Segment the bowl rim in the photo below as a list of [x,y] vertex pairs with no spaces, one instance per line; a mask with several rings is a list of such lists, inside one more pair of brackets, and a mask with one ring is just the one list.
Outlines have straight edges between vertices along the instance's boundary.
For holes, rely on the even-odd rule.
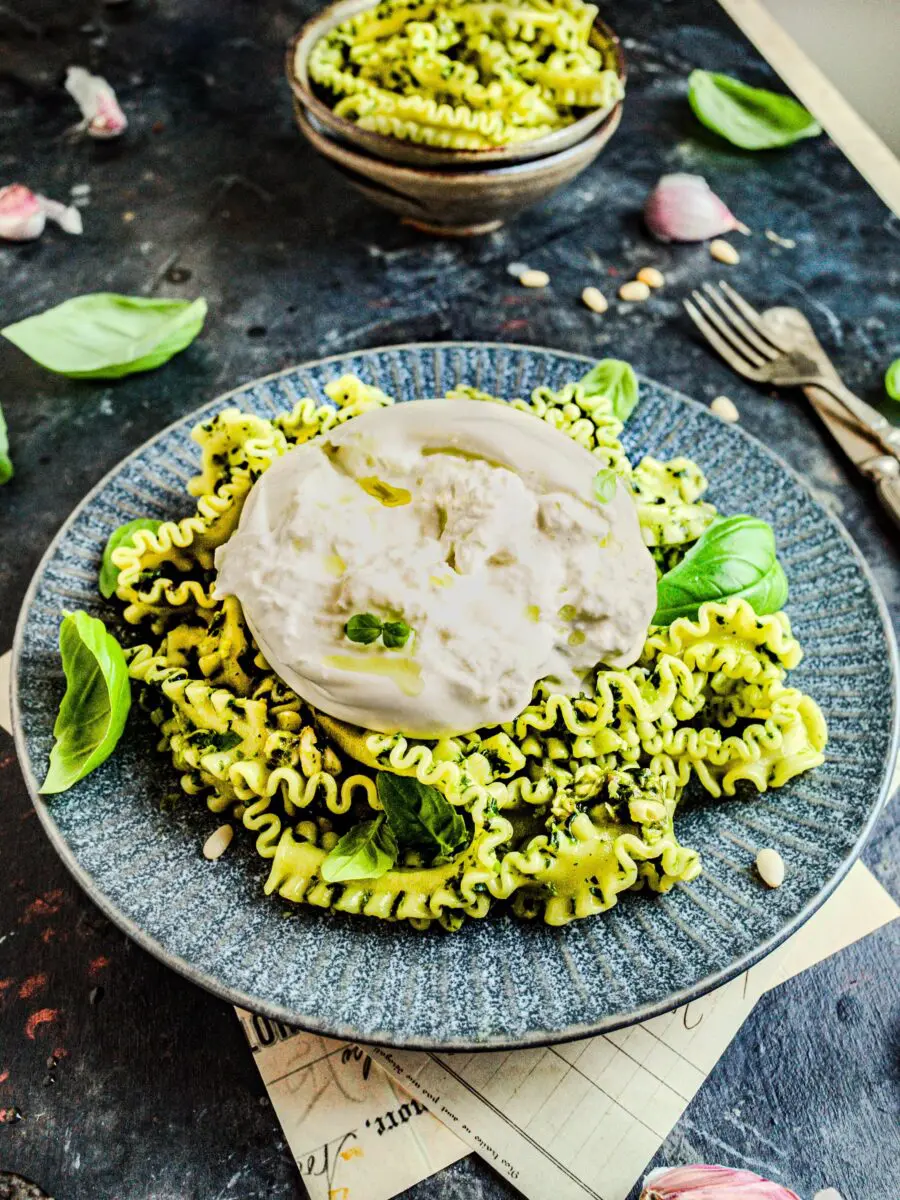
[[[354,353],[374,354],[388,350],[483,346],[531,352],[549,351],[578,363],[593,363],[593,357],[556,347],[520,343],[453,339],[446,341],[407,342],[330,355],[301,362],[238,385],[179,416],[118,461],[93,485],[67,516],[38,561],[18,611],[13,642],[9,692],[16,757],[31,800],[45,834],[76,883],[108,919],[140,947],[164,965],[223,1001],[274,1019],[296,1025],[297,1015],[283,1005],[264,1001],[222,983],[180,955],[168,949],[121,910],[80,863],[42,799],[27,748],[19,690],[22,653],[31,605],[47,568],[72,521],[88,507],[122,468],[191,417],[239,396],[244,390],[294,373],[300,368],[342,361]],[[900,655],[893,622],[875,573],[843,522],[831,512],[826,515],[835,534],[845,543],[870,589],[885,637],[892,675],[892,706],[890,740],[882,783],[854,843],[836,871],[789,922],[742,957],[701,980],[658,1001],[647,1003],[622,1016],[571,1025],[563,1034],[538,1031],[514,1038],[490,1038],[482,1044],[463,1039],[446,1043],[416,1038],[399,1040],[390,1036],[366,1035],[368,1044],[413,1050],[482,1052],[555,1045],[625,1028],[660,1015],[711,992],[759,962],[800,929],[834,892],[857,860],[890,799],[900,748]],[[800,474],[781,455],[746,430],[732,426],[734,433],[761,448],[795,483],[810,491]],[[350,1041],[359,1040],[353,1028],[332,1026],[305,1013],[302,1029],[324,1036]],[[673,388],[682,400],[698,408],[706,407],[685,393]]]
[[622,100],[609,111],[598,126],[574,144],[540,158],[479,168],[475,166],[464,171],[439,166],[427,167],[381,159],[363,151],[357,146],[346,146],[328,133],[317,128],[312,122],[308,112],[296,112],[296,119],[301,132],[315,150],[326,158],[362,175],[399,180],[439,183],[449,187],[470,185],[479,181],[487,182],[531,178],[550,172],[587,152],[599,141],[598,154],[617,130],[622,114]]
[[[564,128],[525,142],[480,150],[453,149],[427,146],[361,128],[353,121],[336,115],[333,108],[317,95],[308,76],[307,65],[310,51],[330,30],[349,17],[377,6],[380,0],[335,0],[308,20],[288,41],[285,57],[285,73],[296,102],[313,113],[325,126],[354,145],[368,148],[371,154],[391,162],[431,161],[434,165],[480,165],[488,163],[514,163],[533,160],[556,153],[582,141],[624,102],[622,98],[605,109],[593,109]],[[617,74],[623,85],[627,82],[628,64],[619,35],[597,15],[592,26],[609,44],[614,55]],[[301,58],[297,50],[306,45]]]

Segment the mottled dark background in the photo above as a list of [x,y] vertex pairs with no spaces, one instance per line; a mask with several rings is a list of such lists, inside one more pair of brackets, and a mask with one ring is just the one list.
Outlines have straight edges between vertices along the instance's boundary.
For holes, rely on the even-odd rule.
[[[628,358],[642,371],[705,400],[724,391],[738,403],[745,425],[788,458],[822,501],[842,516],[871,562],[896,617],[900,614],[897,535],[799,400],[773,400],[738,382],[696,342],[679,304],[688,287],[721,274],[703,246],[665,248],[649,243],[638,217],[647,188],[667,169],[702,172],[755,232],[731,277],[757,302],[793,302],[807,311],[851,388],[888,411],[881,384],[884,367],[900,353],[900,226],[826,138],[754,157],[734,150],[698,128],[684,100],[686,74],[696,64],[772,85],[771,72],[712,0],[638,0],[604,12],[625,39],[632,72],[623,128],[600,159],[569,191],[495,236],[470,243],[428,241],[368,205],[317,160],[295,132],[282,71],[283,43],[315,6],[298,0],[136,0],[113,9],[95,0],[15,0],[0,5],[0,184],[18,180],[61,200],[79,182],[92,186],[81,240],[50,228],[37,244],[0,247],[0,319],[5,324],[78,293],[103,290],[209,299],[210,315],[202,339],[166,368],[110,385],[76,384],[43,372],[8,346],[0,349],[0,398],[8,419],[17,478],[0,492],[0,651],[8,647],[26,583],[55,530],[92,483],[144,439],[219,391],[298,361],[344,350],[417,339],[474,338],[509,340]],[[305,1194],[232,1012],[146,957],[102,918],[64,873],[35,821],[7,736],[0,731],[0,1174],[19,1171],[59,1200],[287,1200]],[[783,1178],[805,1198],[831,1184],[849,1200],[896,1200],[898,1171],[898,930],[887,928],[765,997],[669,1139],[657,1161],[723,1161]],[[65,137],[78,115],[60,83],[69,63],[89,66],[114,82],[132,125],[124,141],[106,146]],[[471,1158],[406,1194],[408,1200],[498,1200],[512,1194],[484,1165]],[[600,319],[577,302],[583,285],[598,282],[608,293],[646,262],[662,267],[670,283],[644,307],[614,306]],[[871,870],[898,895],[898,821],[889,809],[865,855]],[[504,269],[514,259],[548,270],[553,284],[545,293],[518,289]],[[760,236],[767,227],[798,244],[783,250]]]

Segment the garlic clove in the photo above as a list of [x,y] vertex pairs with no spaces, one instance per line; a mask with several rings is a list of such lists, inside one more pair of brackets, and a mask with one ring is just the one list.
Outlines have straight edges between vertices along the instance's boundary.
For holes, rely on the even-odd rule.
[[93,138],[108,139],[121,135],[127,129],[127,120],[118,102],[115,92],[105,79],[91,74],[82,67],[73,66],[68,68],[64,86],[80,108],[83,119],[81,127]]
[[687,1166],[655,1169],[645,1178],[640,1200],[800,1200],[795,1193],[779,1184],[766,1180],[753,1172],[714,1165],[692,1164]]
[[644,208],[645,221],[650,232],[660,241],[692,242],[705,240],[736,229],[747,229],[734,216],[723,202],[712,190],[702,176],[680,173],[663,176],[649,195]]
[[0,238],[12,241],[25,241],[37,239],[43,231],[46,219],[46,214],[40,203],[39,198],[28,188],[21,184],[13,184],[0,188]]

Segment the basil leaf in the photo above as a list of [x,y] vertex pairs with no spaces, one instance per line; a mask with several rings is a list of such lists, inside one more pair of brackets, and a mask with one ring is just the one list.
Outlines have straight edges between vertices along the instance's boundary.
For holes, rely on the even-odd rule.
[[14,471],[13,465],[8,452],[9,448],[7,428],[2,409],[0,406],[0,485],[7,483],[13,477]]
[[147,529],[155,533],[161,526],[162,522],[150,519],[138,518],[121,526],[112,533],[108,539],[103,553],[99,578],[99,589],[102,595],[109,600],[114,594],[116,589],[119,571],[111,559],[112,551],[123,545],[133,545],[133,534],[140,529]]
[[719,601],[739,596],[747,600],[759,615],[780,611],[788,598],[788,583],[777,557],[774,531],[766,522],[745,514],[717,521],[706,530],[681,561],[658,580],[658,605],[652,624],[667,625],[679,617],[696,617],[701,604],[707,601]]
[[398,649],[404,647],[412,632],[411,627],[403,620],[384,623],[382,631],[382,639],[385,647],[391,649]]
[[354,642],[362,644],[370,644],[375,642],[382,633],[382,621],[376,616],[369,613],[353,615],[345,625],[344,630],[348,639]]
[[102,622],[82,611],[65,614],[61,625],[59,643],[67,686],[54,726],[55,743],[51,752],[49,770],[41,788],[42,794],[53,794],[65,791],[105,761],[113,751],[123,731],[130,705],[130,684],[126,662],[121,647]]
[[[896,401],[900,401],[900,358],[893,360],[885,375],[885,388],[887,393],[890,398]],[[5,482],[0,476],[0,483]]]
[[607,359],[598,362],[579,382],[585,396],[605,396],[611,401],[612,411],[616,419],[624,423],[632,413],[639,400],[639,387],[637,378],[631,365],[623,360]]
[[808,110],[790,96],[750,86],[727,75],[694,69],[689,78],[689,102],[695,114],[704,125],[734,145],[747,150],[770,149],[789,145],[799,140],[821,134],[821,127]]
[[189,345],[202,329],[207,310],[206,300],[187,301],[121,296],[109,292],[81,296],[0,330],[5,337],[35,361],[49,370],[71,378],[115,378],[158,367]]
[[596,499],[603,504],[610,502],[615,496],[617,488],[617,475],[612,469],[604,468],[597,472],[593,481],[593,488]]
[[396,862],[398,851],[395,839],[383,815],[374,819],[357,824],[344,834],[324,860],[321,867],[322,878],[330,883],[361,879],[373,879],[384,875]]
[[435,788],[423,784],[413,777],[401,776],[382,771],[376,775],[377,793],[391,828],[401,846],[424,851],[432,857],[451,857],[470,839],[464,821],[458,810]]

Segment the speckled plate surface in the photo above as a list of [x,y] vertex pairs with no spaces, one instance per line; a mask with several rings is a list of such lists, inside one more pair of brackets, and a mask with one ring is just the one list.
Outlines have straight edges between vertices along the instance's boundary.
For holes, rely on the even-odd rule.
[[[39,567],[25,600],[15,640],[13,707],[17,747],[39,816],[63,861],[103,911],[141,945],[184,975],[228,1000],[324,1034],[408,1046],[457,1048],[519,1046],[582,1036],[642,1020],[687,1001],[745,969],[803,923],[845,874],[875,820],[888,787],[897,734],[897,653],[890,622],[874,582],[844,529],[814,501],[791,471],[754,439],[669,389],[644,380],[641,402],[623,437],[630,456],[688,454],[711,478],[710,499],[726,512],[749,511],[773,523],[791,587],[789,614],[807,656],[791,680],[817,698],[830,725],[830,742],[824,766],[767,795],[694,805],[678,815],[679,838],[702,853],[705,874],[665,896],[626,895],[609,914],[558,930],[497,915],[450,935],[301,909],[285,920],[285,902],[262,895],[267,868],[243,837],[214,865],[199,850],[219,818],[185,799],[169,814],[159,804],[178,784],[168,758],[155,755],[152,729],[136,707],[113,758],[69,792],[46,802],[35,794],[46,769],[55,713],[65,685],[56,646],[60,609],[84,608],[111,621],[116,610],[102,601],[95,585],[101,552],[109,532],[137,515],[176,520],[192,508],[184,489],[198,462],[190,427],[230,403],[270,417],[307,393],[324,400],[323,384],[349,370],[403,400],[436,395],[460,381],[509,397],[543,384],[557,387],[583,373],[587,360],[560,352],[505,345],[447,343],[389,348],[330,358],[246,385],[164,430],[103,479],[67,521]],[[790,865],[784,886],[767,892],[751,869],[756,851],[762,846],[775,846]]]

